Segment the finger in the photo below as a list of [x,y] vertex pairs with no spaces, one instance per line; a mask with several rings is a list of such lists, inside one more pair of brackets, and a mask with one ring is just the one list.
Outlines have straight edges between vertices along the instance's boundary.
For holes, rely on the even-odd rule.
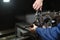
[[36,8],[37,11],[40,7],[39,4]]
[[37,3],[34,8],[36,10],[38,6],[37,7]]
[[36,4],[36,0],[33,4],[33,8],[34,8]]
[[35,24],[32,25],[35,26]]
[[33,28],[36,28],[37,27],[34,23],[33,26]]
[[40,11],[41,10],[42,12],[43,3],[41,3]]
[[40,11],[42,11],[42,5],[40,8]]
[[37,4],[36,1],[33,5],[33,8],[36,9],[37,8]]
[[35,29],[30,27],[29,30],[33,30]]

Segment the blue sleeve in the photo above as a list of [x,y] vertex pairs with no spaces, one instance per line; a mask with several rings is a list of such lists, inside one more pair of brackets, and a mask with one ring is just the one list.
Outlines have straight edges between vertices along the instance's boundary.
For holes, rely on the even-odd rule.
[[58,29],[58,33],[60,33],[60,23],[57,25]]
[[36,29],[37,34],[40,30],[39,26],[37,29],[36,27]]
[[41,30],[38,26],[38,28],[36,28],[36,33],[40,35],[41,34]]
[[60,22],[57,26],[60,30]]

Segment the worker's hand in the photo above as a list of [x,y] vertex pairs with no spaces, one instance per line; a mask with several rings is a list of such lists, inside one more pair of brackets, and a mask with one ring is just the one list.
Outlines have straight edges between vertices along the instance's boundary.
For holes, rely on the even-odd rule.
[[37,27],[34,23],[33,26],[34,27],[29,27],[29,30],[33,33],[34,33]]
[[36,10],[40,9],[41,10],[42,10],[43,0],[36,0],[33,5],[33,8]]

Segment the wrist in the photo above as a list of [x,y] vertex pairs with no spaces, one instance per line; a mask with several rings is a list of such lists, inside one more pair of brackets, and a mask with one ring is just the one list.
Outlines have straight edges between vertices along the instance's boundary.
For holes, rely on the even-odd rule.
[[42,1],[43,3],[43,0],[35,0],[38,1]]

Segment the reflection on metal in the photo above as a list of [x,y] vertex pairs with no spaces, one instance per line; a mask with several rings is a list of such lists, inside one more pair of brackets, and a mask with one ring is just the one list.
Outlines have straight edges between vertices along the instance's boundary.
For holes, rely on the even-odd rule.
[[[55,23],[51,21],[57,16],[59,16],[59,14],[60,12],[56,12],[56,11],[50,12],[50,11],[46,11],[46,12],[38,12],[37,10],[35,15],[35,18],[36,20],[34,20],[39,23],[39,26],[41,24],[43,25],[45,22],[47,22],[46,24],[50,26],[52,26],[52,23]],[[50,19],[49,21],[48,19]],[[47,18],[49,18],[47,19]],[[45,20],[46,19],[46,20]],[[45,21],[44,20],[45,20]],[[47,22],[48,21],[48,22]]]

